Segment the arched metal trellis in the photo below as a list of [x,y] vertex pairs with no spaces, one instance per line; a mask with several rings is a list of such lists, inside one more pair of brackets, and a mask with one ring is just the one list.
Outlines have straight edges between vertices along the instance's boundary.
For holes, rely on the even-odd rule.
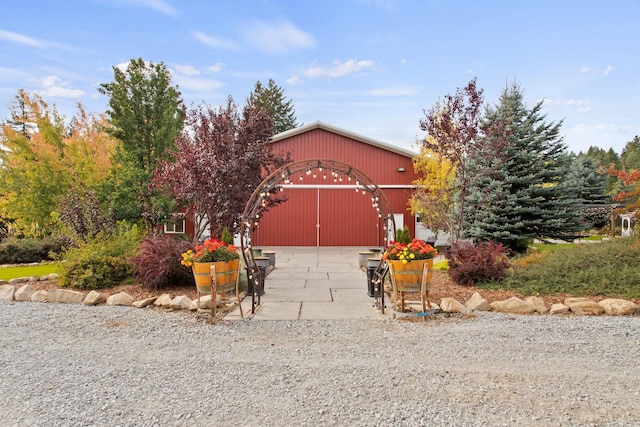
[[[252,313],[255,312],[255,306],[260,304],[261,287],[264,282],[261,271],[255,260],[251,242],[251,234],[259,224],[262,215],[278,197],[278,193],[287,188],[294,188],[297,183],[304,182],[305,178],[314,175],[321,174],[325,178],[330,174],[330,181],[347,189],[355,189],[355,192],[370,193],[372,208],[377,210],[379,219],[383,222],[383,231],[384,246],[387,246],[389,234],[395,236],[396,227],[392,209],[386,197],[380,188],[365,174],[360,170],[350,165],[335,160],[325,159],[308,159],[293,162],[271,173],[256,188],[245,206],[240,227],[240,240],[243,257],[247,267],[248,276],[247,280],[252,282]],[[375,305],[384,313],[384,292],[382,288],[384,274],[383,263],[379,262],[372,281],[376,287]]]

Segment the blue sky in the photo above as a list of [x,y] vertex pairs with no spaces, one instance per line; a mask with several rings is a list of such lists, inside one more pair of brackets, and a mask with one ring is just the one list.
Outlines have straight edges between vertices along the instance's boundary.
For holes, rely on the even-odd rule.
[[517,80],[530,106],[543,99],[548,121],[564,121],[561,131],[571,152],[585,151],[591,145],[620,152],[640,129],[640,2],[633,0],[446,1],[392,0],[66,0],[55,1],[23,0],[4,2],[0,27],[0,118],[8,117],[8,106],[19,89],[36,92],[70,119],[79,101],[90,112],[105,112],[108,100],[96,91],[100,84],[113,81],[112,67],[136,58],[166,63],[188,106],[204,102],[214,106],[222,105],[229,94],[242,105],[258,79],[265,83],[272,77],[294,104],[299,124],[318,120],[380,141],[413,149],[415,139],[424,136],[418,125],[426,110],[440,98],[476,77],[487,104],[494,105],[505,86]]

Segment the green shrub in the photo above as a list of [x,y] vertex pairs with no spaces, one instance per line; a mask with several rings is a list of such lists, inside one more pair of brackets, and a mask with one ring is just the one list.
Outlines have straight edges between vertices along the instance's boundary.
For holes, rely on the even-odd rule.
[[120,257],[106,256],[92,256],[82,259],[66,263],[63,269],[63,278],[61,282],[61,286],[68,286],[81,289],[100,289],[109,288],[126,282],[132,275],[133,269],[126,259]]
[[407,244],[411,243],[412,239],[411,236],[410,231],[406,226],[405,228],[397,230],[396,233],[396,242],[399,243],[403,244]]
[[128,227],[121,224],[115,232],[107,233],[100,233],[94,237],[82,242],[77,246],[66,251],[63,256],[66,261],[62,266],[62,273],[60,277],[60,285],[69,287],[84,289],[97,289],[108,288],[119,285],[131,280],[133,275],[133,266],[128,260],[134,256],[141,238],[137,227]]
[[565,250],[549,253],[537,262],[517,263],[512,274],[500,283],[482,285],[486,288],[498,288],[516,291],[524,295],[547,294],[568,294],[576,296],[591,296],[596,295],[636,299],[640,298],[640,237],[632,236],[599,243],[579,244]]
[[154,289],[167,288],[167,287],[189,285],[195,286],[194,278],[191,270],[180,263],[182,259],[181,254],[192,247],[190,242],[165,235],[155,236],[145,238],[141,243],[139,247],[138,254],[130,260],[134,267],[134,275],[137,280],[146,287]]
[[502,244],[489,241],[475,244],[471,242],[460,241],[452,244],[446,255],[449,267],[449,277],[456,283],[462,285],[472,285],[485,282],[500,280],[505,278],[511,266]]
[[234,243],[234,239],[233,235],[229,231],[228,227],[224,227],[222,231],[220,240],[223,242],[227,243],[229,245],[233,245]]
[[54,237],[48,237],[41,239],[8,237],[0,243],[0,264],[13,264],[32,263],[53,260],[53,254],[61,251],[64,245],[62,240]]

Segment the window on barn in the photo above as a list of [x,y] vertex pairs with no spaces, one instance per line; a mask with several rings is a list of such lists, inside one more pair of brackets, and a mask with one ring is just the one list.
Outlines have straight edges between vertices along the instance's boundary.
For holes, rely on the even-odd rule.
[[185,234],[185,221],[184,217],[182,218],[175,218],[174,220],[164,224],[164,234]]

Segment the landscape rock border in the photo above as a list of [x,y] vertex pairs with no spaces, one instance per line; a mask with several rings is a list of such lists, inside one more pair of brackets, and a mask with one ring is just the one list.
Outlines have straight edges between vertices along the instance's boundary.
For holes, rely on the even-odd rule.
[[[58,278],[57,274],[53,273],[45,276],[37,276],[0,280],[0,302],[42,302],[71,304],[119,306],[129,306],[137,308],[143,308],[151,306],[171,310],[206,311],[211,309],[211,295],[202,295],[198,304],[198,300],[192,300],[186,295],[177,296],[172,298],[170,294],[163,294],[158,296],[137,300],[126,292],[121,292],[111,295],[98,291],[92,290],[87,293],[63,288],[56,288],[47,290],[37,289],[32,284],[36,282],[54,281]],[[238,305],[235,297],[230,299],[217,295],[217,308],[224,304],[228,309]],[[245,297],[246,293],[240,293],[241,300]],[[226,314],[224,310],[219,314]]]
[[[211,295],[206,295],[200,298],[200,304],[184,295],[172,297],[168,294],[137,300],[126,292],[122,292],[112,295],[93,290],[86,294],[78,291],[59,288],[47,290],[36,290],[30,282],[56,279],[50,276],[15,279],[0,282],[0,301],[6,302],[21,301],[94,305],[104,304],[111,306],[129,306],[140,308],[152,306],[166,309],[195,311],[211,309]],[[440,305],[432,303],[429,309],[437,312],[469,314],[475,311],[491,311],[507,314],[548,314],[557,315],[566,314],[598,316],[603,315],[619,316],[640,314],[640,307],[632,301],[615,298],[608,298],[598,302],[588,298],[566,298],[563,303],[557,303],[548,308],[542,298],[533,296],[522,299],[514,296],[505,300],[489,302],[476,291],[464,304],[452,298],[442,298]],[[225,301],[218,295],[217,304],[224,303],[229,307],[239,304],[235,299]],[[409,306],[411,310],[416,311],[415,307]],[[243,292],[241,299],[245,296]]]

